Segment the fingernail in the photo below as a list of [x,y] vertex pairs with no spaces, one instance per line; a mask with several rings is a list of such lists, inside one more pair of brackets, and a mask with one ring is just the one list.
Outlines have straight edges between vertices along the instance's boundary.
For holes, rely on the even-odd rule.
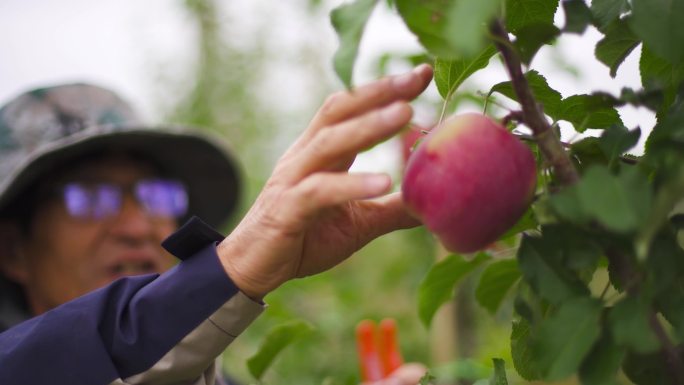
[[402,124],[406,122],[408,117],[407,114],[407,109],[405,103],[398,102],[384,108],[381,112],[381,119],[389,125],[395,125]]
[[394,86],[397,88],[402,89],[407,87],[411,85],[416,75],[413,71],[408,73],[407,73],[394,77],[392,81]]
[[414,68],[413,72],[417,74],[422,77],[427,74],[427,73],[432,71],[432,67],[429,65],[424,63]]
[[391,183],[391,179],[388,175],[384,174],[377,174],[375,175],[371,175],[367,176],[365,182],[368,189],[372,194],[383,192],[390,188]]

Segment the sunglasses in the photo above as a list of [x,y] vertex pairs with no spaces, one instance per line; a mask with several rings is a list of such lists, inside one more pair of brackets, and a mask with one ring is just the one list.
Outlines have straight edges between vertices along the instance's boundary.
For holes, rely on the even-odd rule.
[[91,183],[73,182],[64,184],[61,190],[63,202],[69,214],[74,218],[100,220],[118,215],[122,208],[125,195],[130,192],[147,214],[153,217],[168,218],[178,218],[186,214],[188,207],[188,196],[185,186],[180,182],[173,180],[155,178],[153,179],[144,179],[127,186],[110,183]]

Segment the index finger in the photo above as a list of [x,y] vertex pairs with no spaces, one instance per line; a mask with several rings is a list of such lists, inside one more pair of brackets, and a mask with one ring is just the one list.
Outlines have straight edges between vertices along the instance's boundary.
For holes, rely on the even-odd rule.
[[287,152],[295,152],[311,140],[320,129],[366,113],[374,109],[383,107],[400,100],[408,101],[413,99],[425,90],[432,78],[433,70],[429,65],[423,64],[404,74],[385,78],[360,87],[351,91],[338,92],[329,97],[313,118],[307,130]]
[[322,127],[334,124],[354,116],[360,115],[373,109],[385,106],[397,100],[412,100],[425,90],[432,78],[432,68],[425,63],[404,74],[385,78],[350,91],[334,94],[328,99],[314,117],[311,123],[311,127]]

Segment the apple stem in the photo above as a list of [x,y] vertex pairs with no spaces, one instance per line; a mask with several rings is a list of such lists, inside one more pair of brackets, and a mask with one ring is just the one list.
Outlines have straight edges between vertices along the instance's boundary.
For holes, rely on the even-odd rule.
[[505,127],[507,127],[510,122],[524,122],[524,116],[522,112],[523,111],[511,111],[510,113],[503,118],[501,124]]
[[524,122],[531,130],[542,153],[552,167],[558,183],[562,186],[574,185],[579,179],[579,175],[563,147],[560,140],[545,117],[540,106],[535,99],[522,70],[522,64],[512,45],[507,32],[501,20],[496,19],[491,26],[491,32],[494,38],[494,42],[497,48],[501,53],[515,92],[521,105]]

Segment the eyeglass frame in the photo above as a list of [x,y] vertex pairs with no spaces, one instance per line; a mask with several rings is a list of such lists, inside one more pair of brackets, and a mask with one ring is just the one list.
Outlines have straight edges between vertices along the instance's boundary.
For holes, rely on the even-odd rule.
[[[69,216],[76,219],[94,221],[102,221],[115,217],[121,213],[124,205],[124,200],[127,195],[132,196],[140,207],[152,218],[163,218],[178,219],[187,214],[189,203],[188,189],[182,181],[175,179],[155,176],[138,179],[132,183],[125,184],[108,181],[82,181],[74,180],[61,182],[54,187],[53,191],[60,199]],[[160,183],[175,190],[176,196],[172,199],[176,200],[181,199],[180,207],[173,212],[153,207],[150,203],[159,202],[151,198],[146,198],[140,189],[146,187],[159,187]],[[73,194],[82,193],[106,193],[113,194],[106,198],[102,196],[90,197],[91,201],[87,203],[87,212],[78,213],[78,208],[73,206],[79,202],[69,202],[69,191]],[[93,197],[102,203],[101,199],[110,199],[109,205],[115,204],[109,208],[101,203],[98,208],[96,203],[92,202]],[[98,214],[97,210],[104,210]]]

